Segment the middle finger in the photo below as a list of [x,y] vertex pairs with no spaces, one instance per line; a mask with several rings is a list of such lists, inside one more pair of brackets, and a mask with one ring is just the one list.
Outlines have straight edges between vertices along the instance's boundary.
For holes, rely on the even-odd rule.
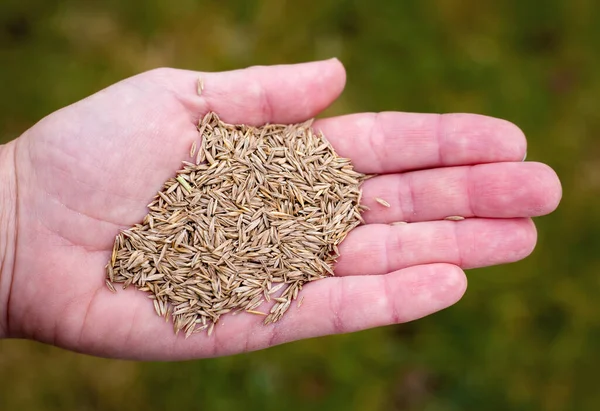
[[[497,163],[416,171],[402,174],[392,174],[375,177],[364,182],[362,188],[362,203],[370,209],[362,215],[367,223],[389,223],[399,221],[411,222],[439,220],[449,216],[500,218],[532,217],[547,214],[556,208],[560,199],[560,183],[555,172],[544,164],[531,162],[519,163]],[[381,199],[385,201],[380,203],[376,200]]]

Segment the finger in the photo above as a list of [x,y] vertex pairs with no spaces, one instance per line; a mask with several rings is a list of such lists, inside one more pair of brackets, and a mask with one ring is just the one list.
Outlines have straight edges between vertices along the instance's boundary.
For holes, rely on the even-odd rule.
[[316,121],[314,127],[322,131],[340,155],[351,158],[357,170],[366,173],[387,173],[434,167],[462,165],[503,161],[523,161],[526,149],[526,140],[521,130],[513,124],[504,120],[473,114],[424,114],[389,112],[375,114],[371,113],[347,115]]
[[268,327],[256,329],[245,336],[244,347],[253,350],[275,345],[290,341],[319,336],[352,332],[376,327],[413,321],[451,306],[459,300],[466,290],[467,280],[462,270],[455,266],[446,264],[433,264],[412,267],[380,276],[333,277],[307,284],[301,293],[300,298],[304,296],[301,308],[293,305],[279,322]]
[[464,269],[502,264],[517,261],[529,255],[536,245],[536,228],[530,219],[507,219],[503,220],[481,219],[468,219],[460,222],[447,221],[425,222],[395,226],[373,224],[358,227],[350,233],[340,247],[341,255],[335,267],[336,275],[343,276],[353,275],[382,274],[414,265],[434,263],[447,263],[457,265]]
[[[362,201],[369,209],[363,216],[367,223],[388,223],[400,221],[412,222],[442,219],[449,216],[504,218],[529,217],[538,216],[550,213],[557,207],[561,197],[561,184],[556,174],[549,166],[539,163],[498,163],[424,170],[399,174],[382,175],[365,181],[362,187],[363,194]],[[376,201],[377,198],[384,199],[391,207],[386,207]]]
[[[433,264],[408,268],[384,276],[334,277],[306,284],[300,294],[303,302],[300,308],[295,302],[279,322],[266,326],[261,323],[264,317],[245,313],[224,315],[214,328],[213,334],[209,337],[206,332],[195,334],[187,339],[182,335],[174,336],[172,326],[154,314],[151,301],[142,293],[132,290],[107,296],[108,291],[98,293],[97,300],[87,311],[87,326],[76,339],[77,344],[63,343],[67,348],[81,350],[96,355],[109,357],[148,360],[176,360],[232,354],[260,349],[289,341],[329,334],[349,332],[390,324],[412,321],[450,306],[460,299],[466,288],[466,277],[458,267],[445,264]],[[111,313],[121,313],[117,322]]]
[[[175,92],[188,108],[195,122],[209,111],[215,111],[224,122],[260,125],[267,123],[291,123],[305,121],[315,116],[333,102],[341,93],[345,84],[345,71],[341,63],[336,59],[291,65],[258,66],[226,72],[200,73],[193,71],[162,69],[157,72],[148,72],[150,76],[158,77],[160,82],[167,85]],[[198,93],[198,78],[202,78],[203,88],[199,97]]]

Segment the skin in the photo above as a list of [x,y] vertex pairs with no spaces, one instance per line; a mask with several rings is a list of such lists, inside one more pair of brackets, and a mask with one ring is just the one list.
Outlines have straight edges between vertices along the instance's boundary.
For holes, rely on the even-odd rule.
[[[225,122],[253,124],[299,122],[313,117],[332,103],[344,89],[345,73],[339,60],[284,66],[257,67],[222,73],[201,73],[205,89],[200,97],[195,90],[199,72],[161,68],[129,78],[46,117],[13,142],[0,147],[0,262],[0,337],[27,338],[98,356],[150,360],[175,360],[226,355],[260,349],[294,340],[412,321],[453,305],[463,296],[467,283],[463,269],[509,263],[525,258],[535,248],[536,230],[531,218],[553,212],[561,198],[561,185],[554,171],[544,164],[523,161],[526,151],[526,138],[516,126],[503,120],[472,114],[363,113],[318,120],[313,127],[322,130],[340,155],[351,158],[357,170],[378,175],[364,183],[364,203],[371,208],[364,215],[367,224],[354,229],[340,248],[341,258],[335,268],[336,276],[308,284],[301,293],[305,298],[301,309],[292,308],[279,323],[263,327],[261,317],[246,313],[221,318],[212,337],[196,333],[188,339],[173,334],[172,327],[154,313],[151,301],[141,292],[131,288],[112,295],[104,285],[104,266],[109,259],[115,234],[143,219],[147,205],[164,182],[179,168],[197,134],[196,123],[209,109],[217,112]],[[454,215],[469,217],[463,221],[447,221],[443,218]],[[389,209],[374,201],[377,196],[391,203]],[[389,225],[397,221],[408,221],[407,225]]]

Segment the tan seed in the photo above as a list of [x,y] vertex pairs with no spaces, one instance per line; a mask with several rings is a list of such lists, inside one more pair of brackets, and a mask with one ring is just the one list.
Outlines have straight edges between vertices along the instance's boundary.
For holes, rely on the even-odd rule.
[[[334,275],[333,264],[339,255],[338,246],[352,229],[362,223],[361,212],[367,208],[360,204],[360,184],[368,177],[354,171],[350,160],[339,157],[322,134],[311,132],[311,122],[292,125],[271,124],[261,127],[225,124],[213,113],[208,113],[198,124],[199,145],[194,141],[189,152],[195,163],[185,161],[173,178],[167,180],[148,207],[148,213],[140,223],[120,233],[116,238],[106,272],[107,287],[113,291],[113,284],[132,285],[148,294],[158,315],[173,319],[174,334],[182,331],[186,338],[195,332],[205,331],[211,336],[220,317],[243,311],[265,317],[264,324],[276,322],[286,313],[305,283]],[[257,310],[264,302],[275,301],[269,313]],[[202,79],[198,80],[199,95],[203,89]],[[304,297],[300,297],[297,306],[301,306]]]
[[198,77],[197,86],[197,92],[198,96],[201,96],[204,89],[204,82],[202,78],[203,77]]
[[461,221],[465,219],[464,217],[460,216],[449,216],[445,217],[445,220],[454,221]]
[[375,201],[380,204],[384,206],[385,207],[391,207],[389,203],[385,200],[377,197],[376,199],[375,197]]

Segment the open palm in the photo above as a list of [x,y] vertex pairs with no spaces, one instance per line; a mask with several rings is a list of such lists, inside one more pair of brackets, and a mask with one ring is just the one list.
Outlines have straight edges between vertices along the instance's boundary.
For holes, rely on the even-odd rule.
[[[204,113],[213,110],[226,122],[259,125],[268,122],[300,122],[317,115],[341,93],[345,82],[344,68],[335,60],[291,66],[260,67],[230,72],[201,74],[206,88],[200,97],[195,90],[199,73],[172,69],[155,70],[127,79],[42,120],[14,143],[18,196],[16,256],[7,308],[9,336],[30,338],[94,355],[143,359],[180,359],[230,354],[320,335],[345,332],[417,319],[455,303],[465,291],[466,279],[462,269],[516,261],[528,255],[535,245],[536,231],[529,217],[545,214],[556,208],[562,191],[555,173],[544,164],[522,162],[527,147],[523,134],[509,122],[482,116],[461,114],[439,115],[397,113],[359,114],[319,120],[313,126],[323,131],[339,154],[352,159],[357,171],[380,174],[363,184],[363,203],[371,208],[364,215],[367,224],[354,230],[342,245],[336,276],[308,284],[301,293],[306,297],[301,308],[292,307],[279,323],[266,326],[253,314],[226,315],[218,322],[212,337],[200,332],[187,339],[173,334],[172,327],[154,313],[151,301],[133,287],[113,295],[104,285],[104,269],[117,233],[143,219],[148,202],[181,165],[198,133],[195,126]],[[444,221],[450,215],[466,216],[464,221]],[[392,207],[384,207],[373,200],[383,197]],[[406,220],[406,225],[388,224]]]

